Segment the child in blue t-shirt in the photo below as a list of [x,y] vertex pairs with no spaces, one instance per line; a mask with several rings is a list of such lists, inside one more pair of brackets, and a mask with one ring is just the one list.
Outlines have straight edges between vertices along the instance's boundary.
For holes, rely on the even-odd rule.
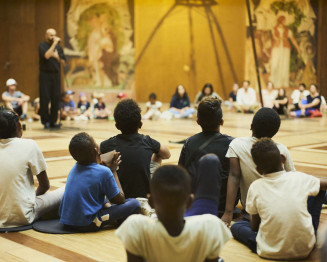
[[[69,150],[72,156],[77,162],[68,175],[65,191],[59,210],[60,222],[65,225],[83,231],[96,231],[106,224],[117,225],[126,219],[129,215],[139,213],[140,205],[136,199],[126,199],[117,176],[116,170],[121,161],[119,153],[115,153],[111,162],[106,164],[102,162],[100,165],[99,147],[91,136],[84,132],[76,135],[72,138],[69,146]],[[108,203],[107,199],[111,200]]]

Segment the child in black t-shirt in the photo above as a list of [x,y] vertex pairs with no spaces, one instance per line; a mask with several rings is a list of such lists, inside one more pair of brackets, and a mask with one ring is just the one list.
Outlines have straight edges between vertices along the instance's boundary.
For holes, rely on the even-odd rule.
[[149,186],[150,176],[161,163],[161,159],[167,159],[170,157],[170,153],[167,147],[160,145],[160,143],[149,136],[140,134],[138,132],[142,125],[141,118],[141,110],[137,103],[131,99],[127,99],[119,102],[114,111],[114,115],[116,126],[122,133],[100,143],[100,150],[102,154],[115,150],[121,153],[122,162],[118,171],[117,172],[123,189],[127,198],[146,197],[149,192]]

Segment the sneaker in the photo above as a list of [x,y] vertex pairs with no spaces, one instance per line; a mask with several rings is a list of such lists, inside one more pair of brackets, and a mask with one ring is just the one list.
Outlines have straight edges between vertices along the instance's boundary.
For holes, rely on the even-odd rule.
[[48,122],[47,121],[44,125],[44,129],[50,129],[50,123]]
[[21,120],[25,120],[27,117],[27,115],[26,114],[22,114],[20,117]]
[[50,129],[60,129],[61,128],[61,124],[50,124]]

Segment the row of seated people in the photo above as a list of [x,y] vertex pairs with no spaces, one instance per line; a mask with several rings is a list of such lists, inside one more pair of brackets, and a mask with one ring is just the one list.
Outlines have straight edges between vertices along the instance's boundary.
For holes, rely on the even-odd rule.
[[[310,91],[306,90],[306,86],[303,82],[299,85],[299,89],[294,90],[291,96],[292,100],[292,104],[290,107],[288,97],[284,88],[277,90],[274,87],[272,82],[268,82],[267,88],[262,91],[263,103],[265,107],[273,108],[279,115],[283,115],[296,117],[313,116],[322,116],[322,112],[326,107],[326,102],[323,96],[319,94],[318,86],[315,84],[310,84]],[[165,112],[161,112],[162,103],[158,101],[155,93],[150,94],[149,100],[146,104],[146,112],[143,117],[143,119],[156,119],[161,118],[165,119],[178,118],[192,118],[200,102],[208,97],[215,98],[222,102],[223,100],[214,90],[212,84],[207,83],[196,96],[193,106],[192,108],[189,97],[183,85],[180,85],[176,88],[175,93],[172,97],[169,106],[169,110]],[[250,85],[251,82],[244,80],[241,89],[237,83],[233,85],[233,89],[229,95],[229,99],[223,103],[231,110],[234,109],[238,112],[249,113],[253,113],[259,109],[259,104],[257,101],[257,93]]]
[[[79,98],[78,102],[76,106],[72,96],[76,93],[73,91],[67,90],[61,94],[60,110],[60,114],[61,120],[71,119],[80,120],[86,120],[90,118],[103,119],[108,119],[111,113],[111,111],[106,108],[106,105],[103,100],[105,95],[102,93],[96,93],[96,92],[92,94],[92,102],[90,103],[87,99],[86,93],[82,92],[79,94]],[[19,115],[22,120],[24,120],[27,118],[28,106],[28,102],[30,101],[30,97],[17,89],[17,83],[15,79],[11,78],[6,81],[7,90],[2,93],[2,100],[4,101],[6,108],[13,110]],[[38,111],[40,107],[39,102],[39,98],[36,98],[33,102],[34,111],[31,118],[34,120],[40,120],[40,116],[38,115]],[[127,96],[123,93],[119,93],[117,96],[118,100]]]
[[[289,107],[289,100],[284,89],[275,90],[272,82],[268,82],[267,88],[262,91],[263,103],[265,107],[273,108],[281,115],[289,115],[294,117],[313,116],[321,116],[326,104],[324,97],[319,94],[318,86],[314,84],[310,84],[310,91],[306,90],[306,85],[301,83],[298,89],[294,90],[291,96],[293,104]],[[161,109],[162,103],[158,101],[154,93],[150,94],[149,101],[146,105],[146,112],[142,119],[157,119],[161,117],[166,119],[177,118],[192,118],[198,105],[202,100],[209,97],[216,98],[221,101],[224,101],[214,90],[212,84],[206,83],[196,97],[194,103],[194,108],[192,107],[187,93],[184,87],[180,85],[176,88],[175,93],[172,97],[168,111],[161,115]],[[104,93],[92,94],[91,104],[87,99],[87,95],[83,92],[79,94],[79,100],[76,108],[72,95],[75,93],[68,90],[62,93],[60,108],[60,116],[62,120],[70,119],[83,120],[87,120],[91,118],[106,119],[110,116],[111,111],[107,109],[103,99]],[[230,109],[235,108],[237,112],[254,113],[259,107],[257,99],[256,91],[250,87],[250,82],[245,80],[240,89],[237,83],[233,85],[233,89],[229,95],[229,100],[224,102]],[[27,115],[29,97],[16,89],[18,83],[12,78],[6,81],[7,90],[2,95],[2,99],[7,107],[17,112],[22,119],[26,119]],[[35,112],[32,119],[39,120],[38,112],[39,106],[38,102],[34,101]],[[118,94],[117,99],[125,98]]]
[[86,93],[81,92],[78,97],[79,99],[76,107],[73,96],[76,92],[69,90],[64,91],[61,96],[60,111],[60,116],[61,120],[87,120],[92,118],[99,119],[108,119],[111,113],[111,111],[107,109],[104,100],[104,93],[93,93],[91,98],[91,102],[88,101]]
[[[326,107],[326,101],[324,97],[320,95],[318,87],[316,84],[311,84],[309,90],[306,90],[306,85],[302,83],[298,85],[300,86],[291,93],[292,104],[289,103],[289,99],[284,88],[276,90],[272,82],[267,82],[267,88],[262,90],[263,105],[266,107],[273,108],[279,115],[283,115],[296,117],[305,116],[321,116]],[[257,102],[257,95],[255,90],[250,87],[250,81],[244,81],[242,86],[240,89],[237,83],[233,85],[233,89],[229,96],[229,100],[226,104],[230,109],[235,108],[239,112],[253,113],[259,106]]]
[[[2,174],[0,180],[2,187],[0,198],[1,207],[0,218],[0,227],[11,227],[29,224],[41,217],[46,212],[59,207],[60,220],[64,225],[84,231],[96,231],[108,225],[120,226],[116,232],[126,248],[129,261],[173,261],[177,257],[182,261],[218,261],[223,246],[232,236],[247,245],[261,257],[275,259],[298,259],[307,257],[314,247],[324,193],[327,187],[327,181],[295,171],[290,153],[285,146],[270,139],[278,132],[281,123],[279,115],[271,108],[262,108],[254,115],[251,125],[252,137],[234,138],[220,133],[220,126],[224,124],[221,104],[217,99],[209,98],[200,102],[197,113],[197,123],[203,128],[201,132],[187,139],[180,154],[179,166],[169,165],[160,167],[161,161],[170,157],[169,149],[149,136],[140,134],[138,130],[142,127],[140,107],[131,99],[120,101],[114,111],[116,126],[122,133],[103,141],[99,147],[92,137],[85,133],[76,134],[70,141],[69,150],[76,163],[68,175],[66,186],[45,194],[50,187],[46,171],[47,167],[41,151],[33,140],[22,138],[22,129],[17,114],[10,110],[0,108],[0,153]],[[135,198],[148,199],[149,203],[155,210],[157,219],[139,215],[141,204]],[[226,226],[230,225],[238,198],[239,189],[241,203],[245,209],[243,219],[233,224],[230,232]],[[39,185],[35,193],[32,176],[37,175]],[[112,159],[100,161],[108,154],[112,154]]]

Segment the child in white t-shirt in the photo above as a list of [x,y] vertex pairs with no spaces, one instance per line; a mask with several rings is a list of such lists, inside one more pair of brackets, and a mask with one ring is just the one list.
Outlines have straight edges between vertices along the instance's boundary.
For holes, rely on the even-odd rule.
[[[311,252],[314,247],[316,241],[315,232],[320,222],[315,220],[312,214],[316,214],[320,215],[324,194],[327,187],[327,180],[320,180],[315,177],[295,171],[287,172],[283,169],[286,157],[281,154],[276,144],[269,138],[262,138],[255,143],[251,150],[252,157],[258,171],[263,177],[255,181],[250,185],[247,196],[247,201],[246,210],[250,215],[250,221],[241,221],[234,223],[231,229],[234,238],[247,245],[252,251],[257,253],[261,257],[272,259],[299,259],[306,258]],[[307,205],[307,200],[310,195],[311,201],[311,207]]]
[[215,216],[209,214],[184,218],[185,210],[191,205],[193,198],[191,194],[191,184],[190,177],[185,169],[181,167],[173,165],[165,165],[156,170],[150,183],[150,188],[151,194],[149,198],[149,203],[156,211],[158,219],[152,219],[148,217],[140,215],[134,215],[128,218],[115,233],[122,241],[127,252],[128,261],[157,261],[155,262],[172,261],[186,262],[193,261],[219,261],[219,255],[225,243],[231,238],[231,234],[227,228],[220,219]]
[[[229,144],[229,148],[225,156],[230,159],[230,173],[228,181],[225,212],[222,219],[228,226],[232,219],[234,207],[234,203],[239,189],[241,194],[241,203],[245,209],[246,205],[247,191],[252,182],[262,177],[256,169],[256,167],[251,155],[251,149],[254,143],[259,139],[263,137],[267,137],[271,138],[278,132],[281,122],[280,118],[276,111],[270,108],[264,107],[257,111],[251,123],[252,137],[242,137],[236,138]],[[291,156],[286,146],[279,143],[276,143],[280,153],[286,157],[286,161],[284,167],[286,171],[295,171]]]
[[150,119],[154,120],[159,119],[161,115],[161,111],[162,103],[159,101],[157,101],[157,97],[155,93],[151,93],[149,96],[149,100],[146,104],[147,109],[145,115],[141,118],[146,119]]

